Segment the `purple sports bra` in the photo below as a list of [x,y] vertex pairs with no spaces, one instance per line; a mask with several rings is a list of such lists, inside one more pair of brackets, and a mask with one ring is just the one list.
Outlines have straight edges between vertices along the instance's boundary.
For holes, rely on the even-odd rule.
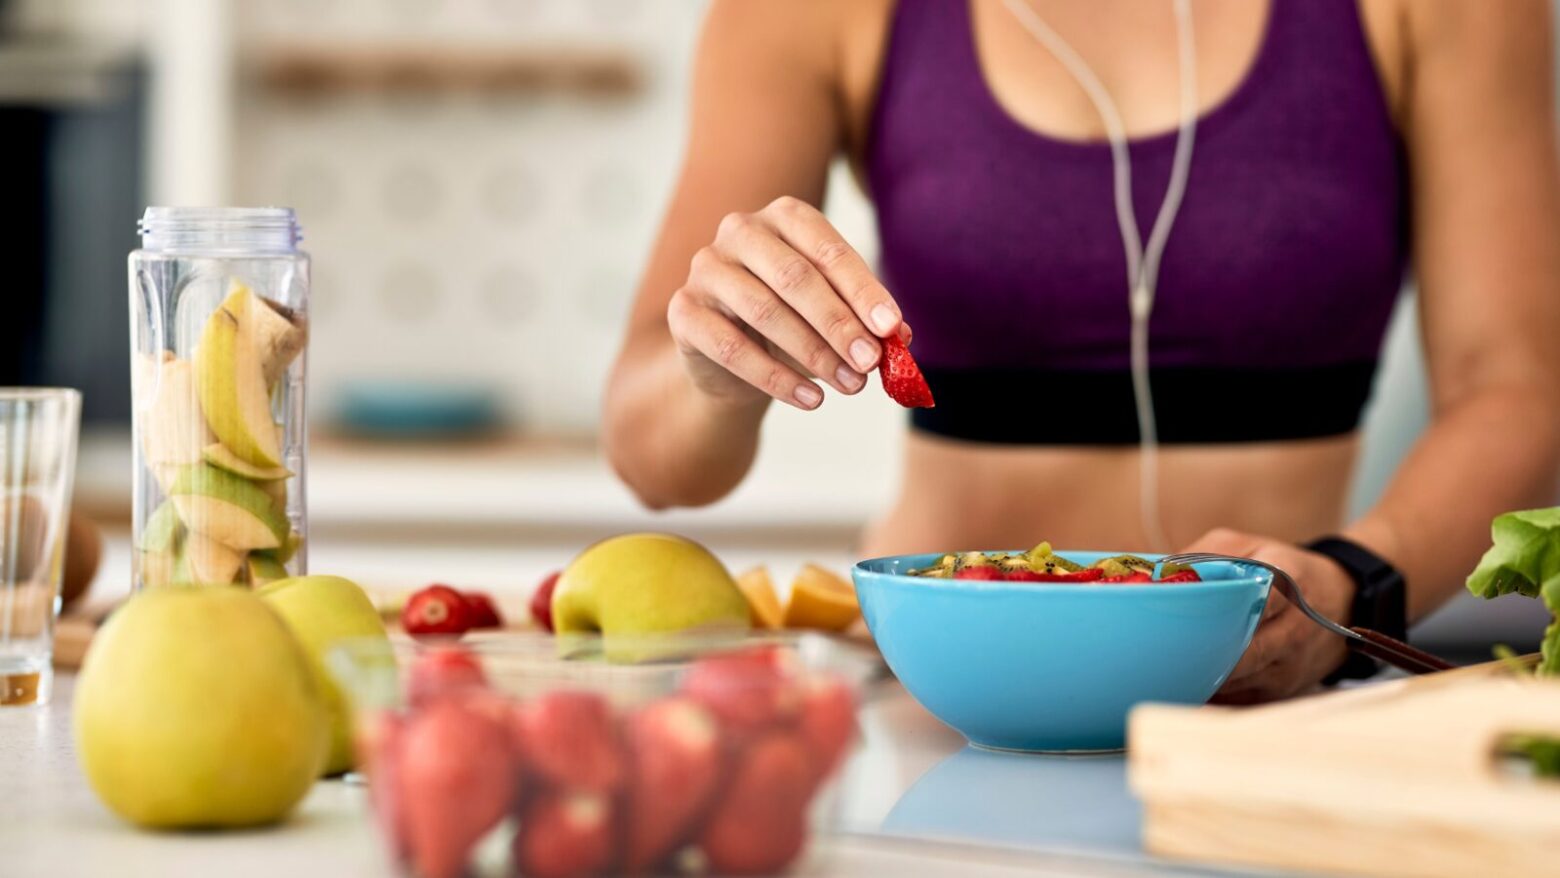
[[[1297,439],[1348,433],[1357,427],[1405,268],[1408,238],[1404,156],[1353,0],[1272,0],[1260,47],[1236,91],[1200,116],[1186,196],[1165,250],[1150,331],[1151,381],[1162,443],[1209,443]],[[891,30],[866,160],[881,239],[881,275],[916,331],[913,350],[936,395],[937,407],[912,413],[914,427],[953,439],[1020,444],[1125,444],[1139,440],[1128,367],[1130,329],[1123,253],[1112,205],[1111,161],[1106,143],[1059,140],[1028,129],[1007,114],[990,91],[977,60],[968,0],[899,0]],[[1153,222],[1165,190],[1175,138],[1175,131],[1131,140],[1134,200],[1140,224]]]

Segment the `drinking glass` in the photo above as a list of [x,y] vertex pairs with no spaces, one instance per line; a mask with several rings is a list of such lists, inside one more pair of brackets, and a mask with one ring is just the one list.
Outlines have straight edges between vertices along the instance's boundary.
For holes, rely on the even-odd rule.
[[52,684],[52,654],[54,623],[58,611],[77,446],[80,394],[69,388],[0,388],[0,705],[47,704]]

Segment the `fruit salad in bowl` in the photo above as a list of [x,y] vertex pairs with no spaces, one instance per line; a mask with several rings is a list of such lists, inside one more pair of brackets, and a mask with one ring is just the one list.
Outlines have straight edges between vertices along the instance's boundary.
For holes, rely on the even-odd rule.
[[1043,542],[1029,551],[967,552],[893,556],[859,562],[852,572],[863,614],[886,663],[910,693],[933,714],[981,747],[1032,752],[1113,751],[1124,746],[1127,713],[1141,702],[1202,703],[1217,691],[1251,641],[1270,590],[1270,574],[1259,566],[1228,562],[1179,567],[1160,564],[1153,556],[1115,552],[1056,551]]
[[357,709],[359,755],[385,845],[394,862],[420,878],[453,878],[471,873],[534,876],[703,873],[764,875],[782,872],[812,853],[808,841],[830,806],[828,791],[856,736],[856,668],[824,646],[801,640],[752,644],[727,637],[659,638],[641,647],[594,638],[520,638],[462,643],[345,644],[330,661]]

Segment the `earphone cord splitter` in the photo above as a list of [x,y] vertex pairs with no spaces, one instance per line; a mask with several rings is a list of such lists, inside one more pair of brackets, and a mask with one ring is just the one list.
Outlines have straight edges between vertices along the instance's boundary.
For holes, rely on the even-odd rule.
[[1002,0],[1007,9],[1024,28],[1067,69],[1096,108],[1103,122],[1112,158],[1115,211],[1126,257],[1131,325],[1130,366],[1140,441],[1140,519],[1146,537],[1153,550],[1169,550],[1159,503],[1158,437],[1149,370],[1149,322],[1152,313],[1161,261],[1174,220],[1184,198],[1189,173],[1197,119],[1196,64],[1190,0],[1171,0],[1177,28],[1180,119],[1167,189],[1145,248],[1141,239],[1132,198],[1131,161],[1124,124],[1113,100],[1091,68],[1024,0]]

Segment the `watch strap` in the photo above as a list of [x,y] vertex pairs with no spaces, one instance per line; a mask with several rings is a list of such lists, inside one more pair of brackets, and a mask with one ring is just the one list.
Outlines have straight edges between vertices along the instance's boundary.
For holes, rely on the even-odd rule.
[[[1356,586],[1346,625],[1371,629],[1399,640],[1407,640],[1406,584],[1400,572],[1389,562],[1357,543],[1338,536],[1325,536],[1304,546],[1309,550],[1328,557],[1344,569]],[[1341,679],[1361,679],[1378,673],[1379,664],[1369,657],[1351,649],[1342,665],[1323,681],[1331,685]]]

